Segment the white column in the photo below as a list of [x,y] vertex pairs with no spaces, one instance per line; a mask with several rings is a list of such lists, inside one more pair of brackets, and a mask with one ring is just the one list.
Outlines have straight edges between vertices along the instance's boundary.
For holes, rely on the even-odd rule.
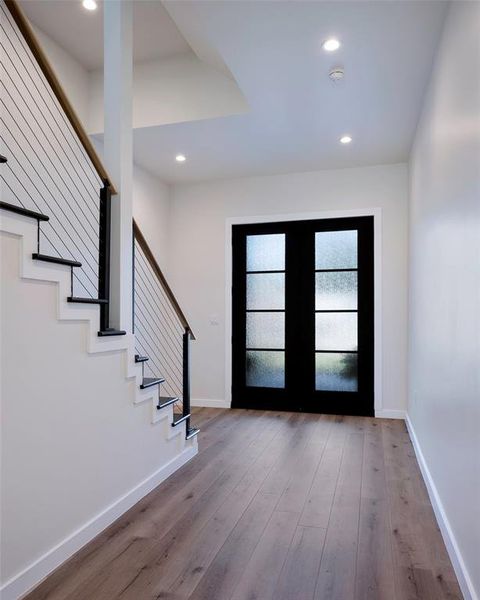
[[132,312],[132,189],[133,163],[132,136],[132,36],[132,0],[106,0],[103,4],[104,16],[104,152],[105,166],[118,193],[112,197],[111,273],[111,289],[110,326],[131,332]]

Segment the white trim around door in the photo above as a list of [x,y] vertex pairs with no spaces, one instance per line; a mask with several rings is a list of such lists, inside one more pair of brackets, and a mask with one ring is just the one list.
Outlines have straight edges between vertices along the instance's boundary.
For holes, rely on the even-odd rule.
[[369,216],[374,216],[374,407],[376,416],[382,416],[383,408],[382,385],[382,208],[376,208],[336,211],[327,211],[287,214],[236,217],[226,219],[225,244],[225,405],[231,407],[232,365],[232,230],[232,225],[292,221]]

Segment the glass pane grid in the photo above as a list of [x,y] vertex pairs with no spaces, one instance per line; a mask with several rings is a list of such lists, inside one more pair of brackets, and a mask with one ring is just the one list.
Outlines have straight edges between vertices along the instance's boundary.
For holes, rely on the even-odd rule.
[[[357,364],[358,360],[358,267],[357,263],[358,245],[358,235],[357,230],[315,232],[315,361],[316,365],[315,390],[322,391],[357,392],[358,388]],[[281,388],[285,386],[285,234],[247,235],[246,292],[246,386]]]
[[247,235],[246,280],[246,385],[250,387],[283,388],[285,383],[285,234]]
[[358,351],[358,266],[357,262],[358,246],[358,230],[316,232],[315,237],[315,362],[316,366],[315,381],[315,389],[319,391],[358,392],[358,377],[357,373]]

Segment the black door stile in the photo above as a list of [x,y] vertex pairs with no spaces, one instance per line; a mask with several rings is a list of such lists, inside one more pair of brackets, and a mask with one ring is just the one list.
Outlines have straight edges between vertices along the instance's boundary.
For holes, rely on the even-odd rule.
[[[233,271],[232,298],[232,407],[313,412],[336,414],[373,415],[373,367],[374,342],[373,335],[373,217],[359,217],[337,219],[267,223],[232,226]],[[358,357],[358,389],[354,391],[319,391],[315,389],[316,355],[327,351],[315,352],[315,232],[357,230],[358,250],[358,263],[356,269],[324,269],[324,271],[357,271],[358,303],[357,310],[325,310],[320,312],[356,312],[358,320],[358,349],[351,351],[336,350],[327,354],[346,357],[350,353]],[[247,245],[247,236],[251,236],[278,233],[285,234],[285,387],[255,387],[246,385]],[[255,310],[250,312],[283,312],[278,309]]]

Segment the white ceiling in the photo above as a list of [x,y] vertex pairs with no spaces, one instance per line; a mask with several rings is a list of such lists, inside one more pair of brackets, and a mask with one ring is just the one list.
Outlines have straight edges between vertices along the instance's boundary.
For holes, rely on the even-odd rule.
[[[21,0],[21,6],[29,19],[61,46],[89,71],[103,66],[103,0],[96,0],[99,6],[97,10],[91,12],[84,9],[80,0]],[[190,51],[190,47],[161,3],[155,0],[135,0],[133,4],[133,29],[134,61],[142,61],[165,58]]]
[[[337,1],[167,0],[162,4],[157,0],[135,0],[135,60],[180,52],[186,39],[198,56],[233,75],[250,108],[246,114],[134,129],[134,149],[136,162],[170,183],[402,162],[408,157],[448,3],[441,0]],[[101,14],[84,12],[79,0],[65,1],[22,2],[33,21],[85,64],[98,66],[101,35]],[[328,71],[339,64],[345,68],[345,79],[337,86],[328,79]],[[327,53],[320,46],[332,34],[340,39],[342,46],[336,53]],[[343,147],[337,140],[346,132],[353,136],[353,143]],[[173,158],[179,153],[185,154],[188,160],[180,165]]]
[[[252,110],[244,115],[137,130],[134,134],[135,157],[138,162],[168,182],[181,182],[399,162],[407,160],[447,6],[443,1],[335,2],[291,2],[205,1],[164,2],[166,7],[182,32],[201,40],[220,56],[235,78]],[[342,42],[341,50],[327,55],[320,45],[329,35],[336,35]],[[346,73],[344,82],[336,86],[327,78],[330,67],[343,65]],[[352,134],[353,144],[341,146],[337,141],[344,132]],[[188,157],[185,163],[175,164],[174,157],[180,151]]]

